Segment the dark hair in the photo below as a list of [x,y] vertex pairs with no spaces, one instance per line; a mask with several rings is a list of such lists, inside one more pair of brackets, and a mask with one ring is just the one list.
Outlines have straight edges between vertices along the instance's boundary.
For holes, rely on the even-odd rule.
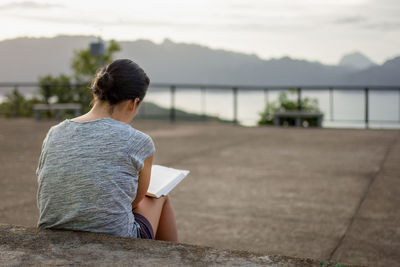
[[96,94],[99,100],[106,101],[111,105],[114,105],[125,100],[138,98],[142,101],[147,91],[150,81],[150,80],[142,68],[134,62],[128,59],[119,59],[106,66],[98,70],[91,84],[91,88],[94,94]]

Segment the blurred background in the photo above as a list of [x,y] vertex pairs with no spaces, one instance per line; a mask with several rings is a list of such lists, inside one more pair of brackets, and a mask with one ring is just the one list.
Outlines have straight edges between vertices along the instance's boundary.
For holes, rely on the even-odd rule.
[[399,262],[399,196],[400,61],[400,2],[396,0],[217,0],[76,1],[50,0],[20,1],[0,0],[0,111],[0,160],[3,172],[0,176],[0,222],[34,226],[37,218],[35,198],[36,182],[34,172],[42,141],[48,129],[62,120],[88,111],[92,95],[87,85],[97,69],[117,58],[129,58],[141,65],[151,79],[150,88],[133,126],[151,134],[157,146],[157,163],[192,170],[190,178],[171,193],[176,202],[178,224],[183,242],[224,248],[229,248],[378,266],[388,266]]
[[[400,77],[398,0],[377,1],[371,0],[329,1],[306,0],[290,1],[199,1],[116,1],[112,3],[88,1],[0,1],[0,22],[5,26],[0,35],[0,101],[4,102],[15,87],[25,98],[41,98],[42,102],[75,102],[83,96],[76,92],[70,94],[72,99],[56,93],[56,89],[41,94],[36,83],[85,83],[99,66],[116,58],[131,58],[139,64],[149,73],[153,85],[146,100],[166,109],[176,108],[187,112],[236,121],[244,125],[256,126],[267,106],[275,104],[274,109],[282,108],[279,96],[285,92],[294,101],[301,104],[296,93],[290,93],[290,89],[300,89],[301,98],[318,101],[310,109],[319,110],[324,114],[323,125],[327,127],[364,127],[366,123],[379,128],[398,128],[400,121]],[[102,42],[103,50],[95,52],[90,49],[90,43]],[[150,109],[148,115],[160,114],[161,110]],[[88,64],[75,64],[86,57]],[[83,50],[89,50],[89,54],[83,54]],[[91,55],[97,59],[91,61]]]

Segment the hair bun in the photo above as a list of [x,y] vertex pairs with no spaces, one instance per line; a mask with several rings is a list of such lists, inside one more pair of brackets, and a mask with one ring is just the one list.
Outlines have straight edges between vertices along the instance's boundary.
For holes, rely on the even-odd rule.
[[102,101],[106,101],[111,105],[117,104],[124,100],[136,99],[137,98],[142,101],[148,88],[150,81],[146,74],[141,67],[132,61],[127,59],[118,59],[98,70],[90,86],[97,99]]
[[107,99],[107,95],[112,91],[113,85],[113,79],[111,75],[107,72],[103,72],[98,78],[96,84],[97,89],[101,92],[101,98],[103,99]]

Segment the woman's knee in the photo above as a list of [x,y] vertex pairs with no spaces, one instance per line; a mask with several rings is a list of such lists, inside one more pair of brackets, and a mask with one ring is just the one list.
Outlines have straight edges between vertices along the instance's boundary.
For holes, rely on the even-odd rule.
[[165,205],[170,205],[170,200],[169,196],[164,196],[160,198],[146,197],[139,202],[137,206],[133,210],[133,212],[139,213],[144,216],[146,217],[150,217],[154,218],[155,217],[159,217],[163,210]]
[[157,206],[159,205],[163,206],[168,202],[170,202],[169,196],[163,196],[159,198],[152,198],[151,197],[152,201],[157,202]]
[[163,196],[159,198],[152,198],[152,200],[160,203],[163,205],[164,205],[168,202],[170,202],[170,198],[167,194],[167,196]]
[[170,202],[170,197],[168,195],[161,198],[165,199],[164,200],[164,202]]

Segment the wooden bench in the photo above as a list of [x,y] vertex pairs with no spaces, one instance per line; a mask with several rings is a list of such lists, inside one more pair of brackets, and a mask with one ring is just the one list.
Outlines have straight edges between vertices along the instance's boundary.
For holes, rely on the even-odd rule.
[[301,127],[304,119],[316,119],[317,123],[317,127],[322,127],[323,113],[318,112],[304,111],[300,111],[294,110],[292,111],[283,111],[275,112],[274,115],[274,125],[279,126],[281,125],[281,121],[284,119],[294,119],[295,121],[295,126],[297,127]]
[[79,116],[81,112],[81,104],[70,103],[66,103],[64,104],[35,104],[33,108],[34,112],[34,115],[36,120],[40,120],[41,118],[41,112],[44,111],[55,111],[55,119],[59,119],[59,115],[60,111],[65,110],[70,110],[74,111],[74,116]]

